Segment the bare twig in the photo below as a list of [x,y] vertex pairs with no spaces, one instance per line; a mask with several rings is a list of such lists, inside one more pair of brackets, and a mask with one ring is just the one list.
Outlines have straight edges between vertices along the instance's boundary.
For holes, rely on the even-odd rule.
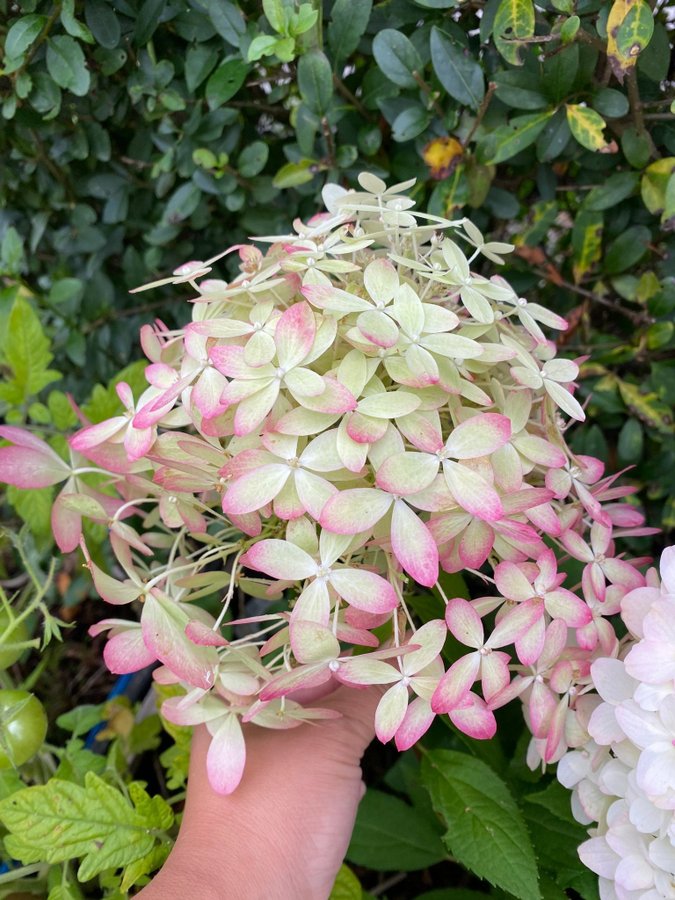
[[361,116],[370,121],[374,121],[373,115],[349,89],[335,72],[333,75],[333,82],[336,89],[360,114]]
[[476,117],[466,138],[461,142],[463,147],[467,146],[480,125],[486,113],[497,86],[495,82],[490,82],[487,91],[477,112]]

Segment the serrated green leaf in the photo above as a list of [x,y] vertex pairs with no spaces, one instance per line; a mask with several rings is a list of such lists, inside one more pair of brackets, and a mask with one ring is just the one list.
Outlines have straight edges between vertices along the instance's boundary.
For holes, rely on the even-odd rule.
[[105,870],[127,866],[151,853],[156,839],[151,830],[161,828],[167,817],[163,809],[152,803],[141,802],[141,810],[132,807],[121,792],[109,785],[90,771],[86,776],[84,786],[53,778],[46,785],[27,788],[0,801],[0,820],[9,832],[4,842],[8,852],[25,863],[39,860],[51,863],[59,863],[73,859],[82,859],[77,874],[79,880],[86,881]]
[[496,47],[504,59],[513,65],[522,65],[520,51],[524,44],[521,39],[527,39],[533,36],[535,23],[534,6],[532,0],[501,0],[497,9],[493,27],[493,34]]
[[380,871],[394,870],[409,871],[425,868],[444,859],[447,855],[444,849],[434,819],[426,817],[417,810],[395,797],[369,788],[359,806],[356,822],[346,858],[351,862]]
[[4,345],[5,359],[13,374],[13,382],[20,395],[20,402],[24,402],[37,394],[46,386],[61,377],[60,373],[48,368],[53,357],[50,351],[50,343],[43,331],[39,319],[27,300],[22,297],[17,297],[10,313]]
[[600,151],[608,147],[603,133],[606,123],[599,113],[589,107],[578,104],[566,104],[566,110],[567,120],[572,134],[581,145],[592,151]]
[[430,793],[434,807],[446,825],[445,843],[453,857],[480,877],[524,900],[539,900],[538,873],[533,847],[523,816],[502,779],[484,763],[465,754],[444,750],[435,750],[425,755],[422,764],[422,779]]
[[465,48],[461,47],[439,28],[433,26],[431,34],[430,45],[433,65],[436,75],[448,94],[462,104],[477,110],[483,100],[485,92],[485,81],[481,67]]

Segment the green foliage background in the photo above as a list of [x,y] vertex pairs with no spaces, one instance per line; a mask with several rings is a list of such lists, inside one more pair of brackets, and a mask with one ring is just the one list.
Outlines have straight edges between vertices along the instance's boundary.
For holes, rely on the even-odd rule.
[[[141,381],[137,327],[154,316],[177,325],[188,315],[179,289],[129,296],[130,288],[257,234],[286,233],[296,215],[306,220],[319,208],[321,187],[330,180],[350,186],[364,168],[395,182],[415,176],[418,206],[459,218],[466,215],[494,239],[512,241],[517,249],[502,272],[522,294],[567,315],[571,326],[561,341],[570,357],[586,357],[580,392],[588,401],[588,420],[572,437],[575,450],[603,457],[611,471],[630,465],[651,525],[675,526],[675,117],[672,45],[675,22],[667,0],[444,0],[263,0],[24,0],[0,0],[0,112],[0,413],[8,422],[39,427],[56,447],[76,421],[66,393],[72,392],[94,422],[117,412],[114,380]],[[528,900],[561,898],[568,887],[591,899],[595,888],[580,869],[574,848],[581,838],[560,797],[506,760],[513,745],[480,750],[482,762],[501,782],[495,804],[479,790],[487,777],[462,744],[438,728],[422,765],[407,753],[363,806],[348,859],[371,869],[422,869],[452,856],[505,891]],[[480,806],[482,819],[470,826],[497,828],[516,815],[523,836],[521,855],[504,843],[505,870],[496,872],[462,848],[463,789]],[[7,498],[33,531],[36,566],[49,544],[50,490],[10,492]],[[162,842],[139,860],[123,858],[124,876],[104,876],[96,889],[114,898],[162,862]],[[57,848],[52,853],[50,899],[83,896],[67,863],[86,854]],[[118,806],[120,827],[160,815],[138,789],[124,787]],[[416,822],[430,837],[423,848],[377,831],[382,818]],[[71,764],[72,803],[86,805],[107,788]],[[106,769],[108,786],[131,778],[119,752]],[[334,896],[361,897],[359,882],[344,869]],[[76,730],[60,759],[85,753]],[[32,795],[22,816],[43,815],[43,801]],[[66,597],[81,597],[86,589],[80,575],[73,577]],[[22,783],[1,783],[0,796],[11,798]],[[22,819],[5,799],[5,826]],[[105,822],[102,833],[115,835],[116,822]],[[24,858],[47,859],[36,846]]]
[[[590,397],[589,424],[575,438],[577,450],[605,457],[612,468],[635,463],[653,524],[674,525],[675,459],[672,410],[675,399],[675,175],[675,124],[671,59],[673,20],[661,0],[549,0],[534,6],[532,0],[336,0],[323,3],[160,0],[27,0],[19,5],[1,0],[4,55],[0,92],[4,122],[0,134],[1,333],[5,329],[19,283],[52,339],[62,386],[82,397],[92,382],[105,381],[138,356],[137,327],[154,314],[176,323],[186,316],[175,295],[129,296],[127,290],[190,259],[203,258],[251,235],[287,231],[293,217],[312,215],[326,180],[351,184],[363,168],[397,181],[416,175],[419,204],[457,216],[468,215],[488,234],[517,242],[518,251],[504,274],[523,292],[570,316],[573,327],[563,339],[571,356],[590,355],[581,392]],[[1,362],[13,373],[17,362],[5,355]]]

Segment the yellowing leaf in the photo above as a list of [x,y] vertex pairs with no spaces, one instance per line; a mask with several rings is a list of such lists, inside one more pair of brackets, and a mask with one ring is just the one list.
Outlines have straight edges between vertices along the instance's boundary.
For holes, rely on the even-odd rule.
[[329,900],[361,900],[363,892],[359,881],[356,876],[349,867],[343,864],[338,872]]
[[603,216],[601,212],[582,211],[577,215],[574,225],[572,236],[573,260],[573,275],[575,284],[579,283],[595,266],[600,261],[602,250]]
[[454,137],[445,136],[434,138],[425,146],[422,154],[424,160],[429,167],[431,177],[438,180],[447,178],[461,159],[463,152],[463,148],[460,142]]
[[653,214],[659,214],[665,211],[666,205],[666,194],[671,177],[675,171],[675,157],[667,157],[656,161],[646,168],[641,179],[641,192],[643,201],[648,210]]
[[620,83],[623,83],[624,77],[635,65],[639,54],[648,44],[653,33],[654,25],[652,12],[645,0],[614,0],[607,22],[607,55],[614,74]]
[[606,142],[603,132],[606,124],[602,116],[594,110],[579,104],[566,104],[566,110],[567,120],[571,131],[576,140],[583,146],[592,151],[611,152],[611,146]]
[[646,394],[641,392],[638,386],[624,381],[618,380],[619,391],[622,399],[631,413],[651,427],[664,434],[673,434],[674,430],[672,409],[660,399],[654,391]]
[[493,30],[496,47],[505,60],[513,65],[523,65],[520,56],[520,49],[524,46],[524,42],[517,39],[527,39],[533,36],[535,23],[534,6],[532,0],[501,0],[495,18]]

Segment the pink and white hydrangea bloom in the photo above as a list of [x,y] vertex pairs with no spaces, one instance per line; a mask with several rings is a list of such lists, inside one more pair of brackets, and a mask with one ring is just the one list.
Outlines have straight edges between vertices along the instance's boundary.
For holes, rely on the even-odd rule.
[[[134,610],[137,620],[106,619],[93,630],[108,632],[106,660],[113,671],[126,672],[160,661],[155,677],[178,684],[185,694],[164,704],[167,719],[206,724],[213,739],[207,763],[212,784],[221,793],[233,791],[243,774],[247,727],[290,727],[322,713],[291,696],[300,688],[376,682],[389,685],[376,715],[378,735],[409,748],[440,713],[473,738],[490,738],[497,727],[493,709],[520,695],[533,733],[530,762],[558,760],[579,732],[570,726],[584,705],[592,659],[618,644],[610,621],[628,590],[647,589],[642,574],[615,546],[621,535],[646,533],[641,513],[622,499],[631,491],[604,477],[602,462],[575,455],[566,444],[564,415],[583,421],[584,412],[574,393],[579,361],[560,359],[541,327],[565,328],[561,317],[518,296],[503,279],[474,270],[501,264],[511,245],[486,241],[473,224],[418,212],[406,194],[413,181],[388,187],[377,177],[363,173],[358,193],[329,184],[323,194],[328,211],[293,225],[293,233],[258,238],[269,250],[239,244],[203,262],[192,261],[147,286],[183,285],[193,320],[173,332],[159,321],[141,330],[148,386],[136,401],[126,383],[116,386],[122,409],[108,421],[84,425],[71,439],[68,463],[43,440],[20,429],[0,429],[0,479],[23,489],[64,483],[54,507],[54,529],[60,548],[71,551],[80,542],[82,517],[108,525],[111,548],[124,577],[112,577],[86,558],[97,589],[106,602]],[[467,601],[444,597],[440,572],[463,572],[490,585],[491,596]],[[438,614],[417,626],[406,600],[419,587],[437,590]],[[586,565],[582,585],[565,585],[557,564],[569,555]],[[228,282],[214,276],[213,265],[226,254],[238,254],[240,271]],[[221,630],[234,605],[252,601],[263,605],[234,622],[226,640]],[[442,649],[447,629],[469,649],[457,659]],[[646,639],[665,667],[671,659],[650,625]],[[216,620],[197,602],[208,594],[223,598]],[[88,477],[104,473],[116,496],[95,490]],[[637,653],[630,665],[648,665]]]
[[583,863],[598,875],[601,900],[652,900],[675,897],[675,630],[675,547],[670,547],[661,555],[661,587],[650,577],[650,583],[624,595],[621,613],[629,632],[617,657],[599,657],[591,665],[591,676],[599,701],[584,724],[585,743],[563,756],[558,766],[558,779],[573,791],[573,814],[582,824],[591,825],[589,839],[578,848]]

